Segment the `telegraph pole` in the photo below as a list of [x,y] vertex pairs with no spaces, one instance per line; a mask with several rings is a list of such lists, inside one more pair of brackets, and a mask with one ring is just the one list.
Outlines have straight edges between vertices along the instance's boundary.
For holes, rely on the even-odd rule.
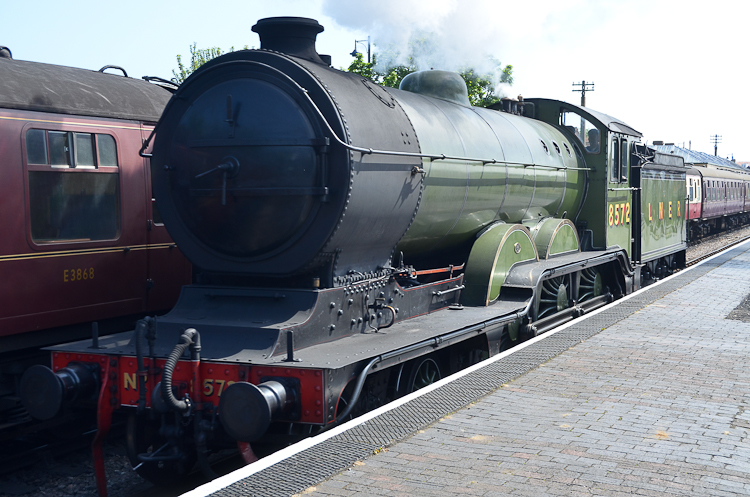
[[580,83],[573,83],[573,87],[579,86],[581,88],[577,89],[573,89],[572,91],[581,93],[581,106],[584,107],[586,106],[585,101],[586,103],[585,97],[586,91],[594,91],[594,82],[586,83],[585,80]]
[[722,142],[721,141],[722,137],[721,135],[712,135],[711,137],[711,141],[714,145],[714,155],[717,156],[717,144]]

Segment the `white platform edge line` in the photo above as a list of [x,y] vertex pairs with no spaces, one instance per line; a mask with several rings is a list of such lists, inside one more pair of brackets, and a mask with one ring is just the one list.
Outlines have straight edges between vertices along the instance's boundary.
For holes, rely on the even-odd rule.
[[456,380],[536,343],[587,319],[624,302],[646,291],[656,287],[676,277],[684,274],[721,255],[750,243],[749,239],[710,257],[690,267],[636,291],[624,297],[562,325],[557,328],[527,341],[515,347],[451,375],[423,388],[321,434],[298,442],[253,463],[198,487],[182,495],[182,497],[205,497],[254,474],[274,465],[307,449],[324,442],[333,437],[394,409],[408,402]]

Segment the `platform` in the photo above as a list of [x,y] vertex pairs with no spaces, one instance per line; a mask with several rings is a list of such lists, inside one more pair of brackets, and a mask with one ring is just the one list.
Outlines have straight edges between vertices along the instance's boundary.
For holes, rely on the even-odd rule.
[[750,292],[750,244],[746,244],[647,288],[564,327],[457,375],[357,421],[303,442],[190,492],[188,496],[361,496],[384,495],[439,496],[463,494],[477,496],[512,495],[750,495],[750,315],[746,298]]

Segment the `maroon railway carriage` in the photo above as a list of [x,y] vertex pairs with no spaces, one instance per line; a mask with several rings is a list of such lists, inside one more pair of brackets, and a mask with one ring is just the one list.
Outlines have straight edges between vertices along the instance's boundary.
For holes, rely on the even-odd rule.
[[0,353],[0,428],[30,419],[16,401],[14,386],[25,368],[37,361],[38,347],[91,335],[94,321],[104,333],[132,329],[138,316],[171,308],[178,296],[181,286],[191,281],[191,267],[170,238],[152,202],[149,162],[138,154],[142,144],[151,132],[171,94],[164,89],[143,81],[113,74],[31,62],[0,58],[0,274]]
[[690,226],[690,238],[695,239],[717,231],[745,224],[748,222],[750,207],[750,174],[739,170],[735,171],[695,166],[689,169],[687,176],[688,217]]

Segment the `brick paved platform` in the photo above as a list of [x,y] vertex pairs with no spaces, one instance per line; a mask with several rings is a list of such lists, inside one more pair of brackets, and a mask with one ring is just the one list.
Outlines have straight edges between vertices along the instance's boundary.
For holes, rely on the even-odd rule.
[[750,323],[726,318],[750,294],[750,248],[745,245],[570,327],[521,351],[346,432],[221,490],[215,495],[416,496],[474,495],[479,496],[522,495],[750,495]]

